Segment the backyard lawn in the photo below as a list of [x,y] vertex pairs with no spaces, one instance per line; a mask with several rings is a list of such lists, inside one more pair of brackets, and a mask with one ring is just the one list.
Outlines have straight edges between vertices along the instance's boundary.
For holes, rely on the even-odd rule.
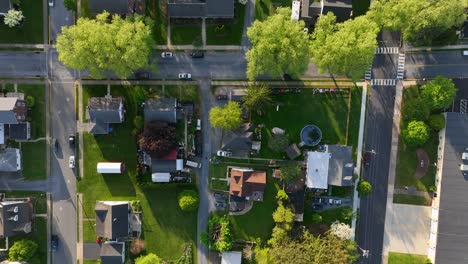
[[[324,211],[319,213],[318,214],[322,216],[322,221],[321,223],[329,225],[338,220],[339,221],[350,225],[351,223],[351,219],[345,219],[344,214],[345,216],[345,212],[349,211],[349,207],[339,207],[339,208],[327,210]],[[313,212],[310,208],[310,206],[306,201],[305,206],[303,224],[307,226],[307,225],[314,224],[312,218],[312,216],[317,213]]]
[[201,43],[201,19],[179,19],[171,21],[171,43],[175,45],[190,45],[197,41]]
[[43,141],[31,142],[21,142],[22,173],[23,177],[27,180],[39,180],[47,178],[47,170],[46,157],[47,145],[46,141],[42,140]]
[[25,18],[24,24],[19,27],[10,28],[2,22],[0,25],[0,43],[32,44],[43,44],[44,41],[43,36],[43,2],[35,0],[21,0],[21,9]]
[[152,28],[153,37],[155,40],[156,44],[163,45],[167,45],[167,28],[166,5],[166,1],[160,0],[145,0],[146,10],[146,16],[150,16],[153,21]]
[[240,45],[242,38],[244,22],[245,10],[245,5],[240,4],[236,2],[234,14],[234,19],[206,19],[206,31],[207,45]]
[[403,253],[390,252],[389,255],[388,264],[426,264],[427,256],[410,254],[401,254]]
[[209,179],[209,188],[213,190],[226,191],[228,190],[227,181],[220,179],[226,179],[227,169],[227,165],[225,164],[210,164]]
[[23,239],[28,239],[36,242],[38,246],[35,254],[31,260],[27,263],[34,264],[38,264],[47,263],[47,255],[48,251],[47,244],[47,220],[42,217],[36,217],[34,220],[31,233],[28,234],[20,235],[9,238],[9,246],[11,247],[14,243],[16,241]]
[[[83,218],[95,218],[94,207],[97,200],[140,200],[142,208],[143,238],[146,242],[146,251],[155,253],[166,260],[174,260],[179,258],[182,254],[184,243],[189,242],[196,248],[196,227],[197,217],[196,213],[185,213],[180,210],[177,203],[177,196],[183,189],[194,189],[193,185],[154,185],[146,187],[137,187],[136,176],[136,145],[132,135],[133,121],[138,107],[145,97],[153,95],[152,91],[157,88],[112,86],[111,94],[115,96],[123,96],[125,100],[126,115],[124,124],[114,126],[114,130],[110,135],[94,136],[84,133],[84,177],[78,184],[78,190],[83,193]],[[96,172],[96,164],[101,161],[121,161],[126,163],[128,172],[118,175],[103,175]],[[88,98],[92,96],[101,96],[107,93],[105,87],[83,87],[83,102],[85,106]],[[93,226],[87,226],[85,239],[91,239]],[[89,224],[93,221],[88,221],[83,224]]]

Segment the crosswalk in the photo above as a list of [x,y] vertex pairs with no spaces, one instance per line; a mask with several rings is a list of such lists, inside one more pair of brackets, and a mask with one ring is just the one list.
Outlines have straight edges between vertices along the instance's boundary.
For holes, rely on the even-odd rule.
[[368,69],[365,73],[365,80],[371,80],[371,79],[372,73],[371,75],[372,69],[372,64],[371,64]]
[[405,54],[403,53],[399,53],[398,61],[397,78],[398,79],[404,79],[404,75],[405,59]]
[[399,52],[399,48],[397,47],[380,47],[376,49],[375,54],[398,54]]
[[372,79],[370,83],[373,86],[392,86],[396,85],[396,79]]

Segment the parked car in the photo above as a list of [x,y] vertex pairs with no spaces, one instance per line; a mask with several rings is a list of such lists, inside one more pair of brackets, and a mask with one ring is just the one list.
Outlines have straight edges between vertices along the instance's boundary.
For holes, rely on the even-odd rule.
[[190,53],[190,56],[193,58],[202,58],[204,57],[204,53],[202,52],[194,52]]
[[162,52],[161,54],[161,58],[173,58],[174,56],[175,55],[171,52]]
[[364,167],[367,168],[370,166],[370,162],[372,157],[370,152],[365,152],[363,158],[364,163]]
[[312,206],[312,210],[317,210],[315,211],[322,210],[323,210],[323,205],[319,204],[313,204]]
[[285,93],[285,89],[281,88],[273,88],[275,89],[271,89],[273,95],[276,95]]
[[468,56],[468,50],[463,50],[462,54],[464,55],[462,56]]
[[223,94],[219,94],[221,95],[216,95],[216,99],[219,100],[227,100],[228,98],[228,96]]
[[197,120],[196,130],[199,131],[201,130],[201,121],[202,120],[198,119]]
[[150,73],[148,72],[136,72],[135,74],[135,78],[140,79],[149,79],[150,77]]
[[76,147],[75,146],[75,137],[74,135],[70,135],[68,141],[69,139],[69,146],[72,148]]
[[291,81],[292,79],[292,78],[289,74],[285,73],[284,73],[282,77],[283,79],[283,80],[287,81]]
[[191,79],[192,77],[190,73],[179,73],[178,76],[179,79]]
[[337,199],[335,199],[334,202],[334,204],[339,205],[343,204],[342,203],[342,201]]
[[69,159],[69,167],[70,169],[74,169],[75,167],[75,156],[70,156]]
[[230,151],[218,150],[217,152],[217,156],[224,157],[230,157],[232,156],[232,152]]
[[56,251],[58,249],[58,245],[59,241],[58,240],[58,236],[56,235],[52,235],[51,238],[51,249],[52,251]]
[[48,0],[48,3],[49,7],[53,7],[54,5],[54,0]]

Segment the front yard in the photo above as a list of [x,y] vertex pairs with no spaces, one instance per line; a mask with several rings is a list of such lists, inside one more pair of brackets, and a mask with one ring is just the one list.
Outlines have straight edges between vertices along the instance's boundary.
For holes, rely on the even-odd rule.
[[201,43],[201,19],[178,19],[176,20],[171,20],[171,43],[174,45],[191,45],[195,42]]
[[23,177],[27,180],[41,180],[47,178],[47,171],[46,167],[47,165],[46,154],[48,146],[45,140],[34,142],[21,142],[22,166],[22,173]]
[[[126,112],[124,124],[114,126],[114,131],[108,135],[96,136],[84,133],[84,178],[79,181],[78,190],[83,193],[83,218],[95,218],[94,207],[97,200],[140,200],[142,209],[142,237],[145,241],[147,253],[153,252],[165,260],[176,260],[181,256],[185,243],[190,243],[196,248],[197,213],[184,213],[178,208],[177,195],[183,190],[196,188],[192,185],[153,185],[141,187],[137,184],[136,175],[137,156],[135,141],[131,133],[134,128],[133,121],[139,106],[144,99],[160,92],[161,87],[144,87],[112,86],[111,94],[115,96],[123,96]],[[101,161],[121,161],[126,163],[128,172],[118,175],[104,175],[96,173],[96,164]],[[82,88],[84,108],[86,107],[87,99],[93,96],[103,96],[107,92],[106,87],[93,86],[93,87],[86,86]],[[91,241],[94,229],[94,221],[84,221],[85,241]]]
[[15,27],[11,28],[4,24],[2,19],[0,26],[0,43],[30,44],[43,44],[44,41],[43,36],[43,7],[44,2],[35,0],[20,0],[21,9],[25,18],[24,24],[19,27]]
[[278,7],[291,7],[292,5],[292,0],[256,0],[255,9],[255,19],[261,20],[261,21],[265,20],[268,16],[275,14],[277,6]]
[[206,31],[207,45],[240,45],[242,38],[244,23],[245,9],[245,5],[240,4],[236,2],[234,12],[234,19],[206,19]]

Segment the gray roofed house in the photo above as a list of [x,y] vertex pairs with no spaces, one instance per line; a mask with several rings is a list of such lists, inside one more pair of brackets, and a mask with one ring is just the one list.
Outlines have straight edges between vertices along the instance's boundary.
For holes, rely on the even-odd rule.
[[335,186],[353,186],[354,162],[352,156],[352,147],[348,146],[328,145],[327,150],[331,155],[329,162],[328,177],[328,184]]
[[125,261],[125,242],[118,242],[110,241],[112,242],[107,242],[102,244],[101,247],[100,256],[101,264],[123,264]]
[[438,155],[441,159],[441,171],[441,175],[436,175],[436,181],[440,181],[439,196],[438,218],[433,220],[431,224],[438,224],[437,237],[437,242],[435,252],[435,263],[466,263],[468,258],[468,252],[466,249],[468,242],[468,202],[468,169],[464,166],[468,165],[468,154],[463,154],[468,152],[468,115],[459,113],[446,113],[446,128],[440,132],[441,148]]
[[30,233],[32,228],[32,216],[33,212],[32,207],[32,203],[27,199],[19,199],[17,200],[8,200],[0,202],[0,237],[11,237],[17,235]]
[[12,10],[12,6],[10,0],[0,0],[0,16],[4,16],[11,8]]
[[99,14],[105,11],[109,12],[111,14],[119,14],[121,15],[138,13],[139,14],[143,14],[145,9],[144,4],[144,0],[89,0],[89,6],[91,13],[95,14]]
[[168,160],[156,159],[152,159],[151,163],[152,173],[167,173],[176,172],[177,168],[177,161],[175,160]]
[[20,122],[25,121],[26,117],[27,110],[26,105],[24,101],[14,97],[0,97],[0,123],[7,124],[16,124]]
[[0,152],[0,172],[13,172],[20,171],[22,166],[21,165],[21,154],[19,149],[12,148],[8,148]]
[[332,12],[336,17],[338,22],[343,22],[347,20],[352,17],[352,0],[322,0],[319,2],[312,0],[302,0],[302,8],[300,16],[301,20],[305,21],[307,25],[314,25],[320,15],[325,14]]
[[217,18],[230,18],[234,17],[234,0],[168,0],[167,5],[168,13],[171,18],[198,18],[202,17]]
[[131,210],[129,202],[125,201],[98,201],[95,207],[96,221],[96,234],[98,237],[102,237],[106,238],[110,240],[116,240],[122,238],[126,238],[130,236],[130,224],[129,217]]
[[89,98],[87,107],[88,119],[93,125],[89,132],[91,134],[109,134],[109,124],[122,123],[124,120],[124,114],[123,99],[119,97],[114,98],[104,97],[93,97]]
[[155,121],[171,123],[176,123],[176,119],[177,109],[176,111],[177,104],[177,100],[174,98],[153,98],[145,100],[144,111],[144,118],[146,123]]
[[31,132],[30,123],[28,122],[21,122],[23,123],[14,124],[10,124],[8,127],[9,134],[9,138],[13,140],[27,140],[31,138]]

